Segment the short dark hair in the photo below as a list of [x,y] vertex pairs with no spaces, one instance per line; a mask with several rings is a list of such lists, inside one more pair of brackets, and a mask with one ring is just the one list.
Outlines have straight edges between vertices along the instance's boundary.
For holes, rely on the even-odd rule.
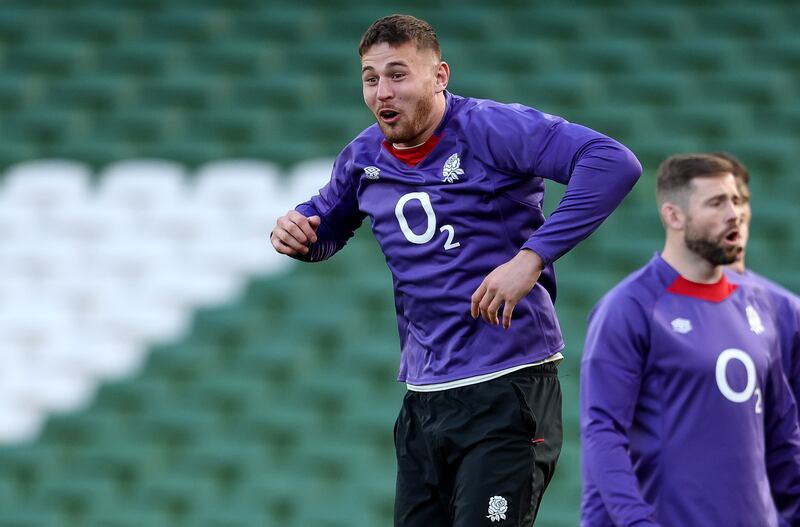
[[662,162],[657,171],[656,192],[657,200],[660,206],[666,201],[682,199],[694,178],[709,177],[725,173],[734,174],[734,167],[731,162],[721,157],[710,154],[685,154],[681,155],[673,155]]
[[441,59],[441,52],[439,42],[435,32],[430,24],[410,15],[394,14],[377,19],[367,30],[362,37],[359,47],[359,55],[363,57],[369,48],[378,43],[387,43],[393,46],[401,45],[407,42],[414,42],[418,49],[432,49],[436,54],[438,59]]
[[732,165],[734,177],[743,182],[744,184],[749,186],[749,172],[745,165],[737,158],[728,152],[720,151],[711,154],[727,161]]

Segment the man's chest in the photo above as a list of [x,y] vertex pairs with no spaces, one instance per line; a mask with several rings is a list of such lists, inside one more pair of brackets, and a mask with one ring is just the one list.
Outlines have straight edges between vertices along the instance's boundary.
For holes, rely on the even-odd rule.
[[654,330],[652,335],[653,353],[649,360],[652,369],[662,378],[666,397],[672,392],[692,392],[710,402],[709,395],[724,403],[740,404],[752,401],[759,414],[761,393],[776,346],[775,332],[770,313],[760,304],[746,300],[726,301],[719,304],[675,296],[659,305],[654,314]]
[[431,155],[416,166],[410,166],[384,153],[367,166],[355,166],[360,172],[357,192],[359,209],[371,218],[373,229],[380,243],[401,243],[421,246],[434,243],[443,250],[449,251],[458,248],[461,239],[480,230],[481,226],[496,219],[496,213],[493,198],[495,192],[491,167],[473,157],[467,149],[454,146],[437,150],[436,155]]

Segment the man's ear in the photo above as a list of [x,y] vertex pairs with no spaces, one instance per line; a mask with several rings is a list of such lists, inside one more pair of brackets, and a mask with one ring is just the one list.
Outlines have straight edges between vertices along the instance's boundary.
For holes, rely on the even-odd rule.
[[442,92],[446,89],[449,82],[450,72],[449,65],[445,62],[441,61],[438,65],[436,71],[436,82],[435,91],[437,94]]
[[686,220],[686,216],[680,206],[672,202],[667,201],[662,204],[659,210],[662,222],[666,228],[673,230],[682,230],[685,228]]

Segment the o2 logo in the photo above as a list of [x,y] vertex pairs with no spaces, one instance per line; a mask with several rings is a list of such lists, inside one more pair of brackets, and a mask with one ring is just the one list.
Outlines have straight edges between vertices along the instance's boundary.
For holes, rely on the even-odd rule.
[[[756,396],[755,409],[755,414],[761,414],[763,410],[762,405],[762,392],[757,386],[757,375],[755,363],[751,357],[745,352],[739,349],[733,348],[728,348],[721,352],[716,361],[716,380],[719,390],[725,398],[735,403],[744,403],[751,399],[754,395]],[[747,377],[746,386],[740,391],[734,390],[727,381],[727,372],[728,366],[731,361],[738,361],[744,366]]]
[[[437,222],[436,218],[429,195],[424,192],[413,192],[401,196],[396,205],[395,212],[401,230],[408,241],[415,244],[425,244],[432,240],[436,232],[436,226]],[[426,230],[421,234],[416,234],[410,227],[404,213],[405,206],[412,200],[419,202],[427,218],[427,223]],[[444,249],[449,250],[455,248],[460,247],[460,243],[454,241],[455,233],[452,225],[447,224],[440,227],[438,232],[447,232],[447,238],[444,243]]]

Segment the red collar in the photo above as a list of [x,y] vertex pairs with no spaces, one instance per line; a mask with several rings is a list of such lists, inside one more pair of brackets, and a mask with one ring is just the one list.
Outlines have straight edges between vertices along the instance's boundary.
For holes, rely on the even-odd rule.
[[672,293],[696,298],[717,303],[726,299],[736,290],[738,286],[728,282],[724,274],[718,282],[712,284],[696,283],[679,276],[668,286],[667,290]]
[[441,136],[433,135],[422,144],[411,148],[397,149],[389,142],[385,140],[383,143],[384,148],[396,158],[412,167],[417,165],[433,150],[440,140]]

